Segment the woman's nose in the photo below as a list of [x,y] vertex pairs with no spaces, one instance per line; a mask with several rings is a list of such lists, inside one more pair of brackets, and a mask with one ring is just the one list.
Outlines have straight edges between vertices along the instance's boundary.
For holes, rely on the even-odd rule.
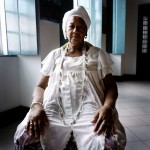
[[78,32],[79,28],[78,27],[74,27],[73,31],[76,32]]

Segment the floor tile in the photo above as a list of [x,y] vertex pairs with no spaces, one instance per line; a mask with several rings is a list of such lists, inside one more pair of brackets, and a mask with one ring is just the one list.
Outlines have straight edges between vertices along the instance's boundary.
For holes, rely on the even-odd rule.
[[150,126],[141,126],[137,127],[128,127],[139,139],[144,140],[150,140]]
[[147,126],[150,126],[150,114],[146,115],[144,115],[138,116],[136,117],[139,118],[141,121],[142,119],[143,124]]
[[126,150],[149,150],[149,148],[142,142],[131,142],[127,143],[127,145],[125,149]]
[[14,134],[18,123],[15,123],[11,125],[4,128],[0,129],[0,150],[14,150],[14,146],[13,141]]
[[150,150],[150,140],[146,140],[148,141],[143,141],[149,148]]
[[146,122],[145,121],[141,121],[143,120],[139,118],[141,117],[135,116],[122,116],[120,119],[122,123],[126,126],[130,127],[135,126],[141,126],[146,125]]
[[132,131],[127,128],[125,128],[126,135],[127,141],[128,142],[135,142],[136,141],[137,142],[141,140],[136,136],[136,135],[132,133]]

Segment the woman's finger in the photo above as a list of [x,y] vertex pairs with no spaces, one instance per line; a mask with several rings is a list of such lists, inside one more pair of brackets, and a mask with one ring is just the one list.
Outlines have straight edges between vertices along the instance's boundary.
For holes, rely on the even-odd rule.
[[96,123],[99,117],[99,113],[98,111],[91,122],[92,123]]
[[107,123],[107,126],[105,132],[105,136],[110,136],[112,129],[112,125],[109,123]]
[[27,125],[27,131],[30,136],[34,135],[33,134],[33,122],[31,121],[29,121]]
[[100,125],[97,131],[98,136],[99,135],[105,131],[107,127],[107,123],[105,119]]
[[35,120],[33,123],[33,133],[34,137],[37,137],[38,134],[37,131],[38,133],[37,128],[37,124]]
[[38,127],[36,121],[28,121],[26,128],[27,132],[30,136],[34,136],[34,137],[38,136],[38,129],[37,131]]
[[38,124],[38,121],[34,121],[34,135],[37,139],[40,135],[40,131],[41,133],[40,128]]
[[103,121],[100,116],[99,117],[95,125],[94,132],[97,132],[99,129]]

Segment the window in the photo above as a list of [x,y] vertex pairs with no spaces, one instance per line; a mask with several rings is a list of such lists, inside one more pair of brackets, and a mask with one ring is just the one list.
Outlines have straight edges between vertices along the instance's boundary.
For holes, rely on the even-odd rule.
[[[103,6],[102,8],[103,3],[110,3],[112,8],[112,11],[110,15],[106,17],[112,17],[112,25],[110,24],[109,23],[106,30],[111,31],[110,36],[109,34],[109,39],[111,39],[112,40],[108,43],[112,46],[108,46],[110,47],[110,50],[106,49],[109,53],[116,54],[124,54],[125,50],[125,24],[126,6],[126,0],[85,0],[87,1],[79,0],[74,0],[74,6],[79,5],[81,5],[85,7],[88,12],[91,19],[91,26],[88,32],[88,38],[87,40],[92,43],[92,44],[101,48],[103,47],[103,41],[107,44],[103,38],[102,40],[102,22],[105,20],[102,20],[102,12]],[[107,39],[108,35],[106,34],[107,37],[103,36],[107,41]],[[111,30],[107,28],[112,28],[112,30]],[[111,45],[110,43],[111,41]],[[106,45],[105,47],[107,47]]]
[[112,49],[112,53],[115,54],[124,54],[125,52],[125,29],[126,25],[125,21],[126,13],[126,0],[113,0],[113,31],[112,42],[113,44]]
[[36,15],[36,1],[34,0],[0,0],[0,26],[0,54],[3,55],[37,55],[37,34]]
[[143,16],[143,29],[142,42],[142,53],[147,53],[148,51],[148,30],[149,20],[148,16]]
[[87,38],[86,40],[90,42],[92,44],[98,47],[101,47],[102,45],[102,41],[101,43],[102,37],[102,0],[86,0],[86,2],[82,0],[74,0],[74,5],[77,6],[75,5],[80,5],[84,6],[88,13],[90,17],[91,21],[91,25],[87,34],[88,34]]

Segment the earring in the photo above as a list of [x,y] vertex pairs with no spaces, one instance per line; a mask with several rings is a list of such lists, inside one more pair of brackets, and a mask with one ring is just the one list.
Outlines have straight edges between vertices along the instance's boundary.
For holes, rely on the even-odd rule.
[[87,33],[84,38],[86,39],[87,37]]

